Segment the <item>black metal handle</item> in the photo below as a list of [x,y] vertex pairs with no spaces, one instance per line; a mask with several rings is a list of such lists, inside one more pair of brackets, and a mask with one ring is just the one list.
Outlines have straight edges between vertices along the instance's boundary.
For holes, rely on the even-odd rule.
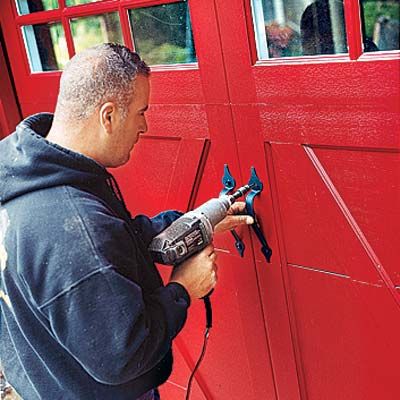
[[246,210],[249,215],[253,217],[254,222],[251,226],[258,239],[261,244],[261,251],[266,259],[269,264],[272,254],[272,250],[268,244],[267,240],[264,235],[258,222],[256,214],[254,208],[254,201],[255,197],[261,193],[263,189],[263,185],[257,175],[255,168],[251,166],[251,173],[248,185],[252,185],[252,189],[249,193],[246,198]]
[[[222,180],[223,188],[220,193],[220,195],[224,195],[228,194],[233,191],[236,185],[236,182],[234,178],[231,174],[229,168],[227,164],[225,164],[224,167],[224,172]],[[240,256],[243,257],[245,249],[245,245],[242,240],[234,229],[230,231],[235,240],[235,246]]]

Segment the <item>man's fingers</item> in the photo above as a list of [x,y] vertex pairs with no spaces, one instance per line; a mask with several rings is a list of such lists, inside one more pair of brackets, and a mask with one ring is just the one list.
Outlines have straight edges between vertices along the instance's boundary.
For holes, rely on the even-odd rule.
[[216,284],[218,280],[217,271],[215,270],[213,270],[211,277],[212,277],[213,285],[214,287],[215,285]]
[[232,214],[236,214],[244,211],[246,207],[246,206],[245,202],[235,202],[230,208],[230,213]]
[[218,265],[215,263],[213,263],[213,269],[217,274],[218,270]]
[[217,257],[217,255],[215,251],[214,251],[209,255],[210,261],[214,263],[216,261]]
[[214,254],[214,248],[213,244],[210,244],[206,246],[203,251],[207,256],[210,256],[213,252]]
[[233,228],[239,225],[249,225],[254,223],[254,219],[250,216],[246,215],[234,215],[227,217],[227,224],[231,225],[232,227]]
[[247,215],[230,215],[226,217],[225,217],[223,221],[216,225],[214,232],[216,233],[223,232],[234,229],[235,228],[241,225],[249,225],[254,223],[254,219],[251,216]]

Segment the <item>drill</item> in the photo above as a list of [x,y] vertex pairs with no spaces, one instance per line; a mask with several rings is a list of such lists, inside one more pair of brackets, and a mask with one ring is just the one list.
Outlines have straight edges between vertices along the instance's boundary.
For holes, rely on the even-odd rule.
[[[239,188],[236,192],[231,195],[223,195],[218,198],[211,199],[194,210],[186,213],[173,222],[172,224],[153,239],[149,247],[151,253],[154,260],[159,263],[169,265],[178,265],[190,257],[203,249],[212,242],[214,229],[217,224],[225,218],[232,204],[239,198],[247,193],[254,185],[246,185]],[[206,328],[203,347],[201,354],[190,376],[186,395],[186,399],[189,399],[193,378],[195,373],[204,357],[210,330],[212,327],[212,310],[210,296],[213,290],[202,299],[204,300],[206,315]]]
[[251,189],[251,185],[246,185],[239,188],[236,192],[231,195],[224,195],[209,200],[194,210],[187,212],[175,221],[167,228],[154,238],[149,246],[149,250],[156,262],[167,265],[178,265],[194,254],[200,251],[212,242],[214,227],[225,218],[230,207],[237,199],[244,195]]

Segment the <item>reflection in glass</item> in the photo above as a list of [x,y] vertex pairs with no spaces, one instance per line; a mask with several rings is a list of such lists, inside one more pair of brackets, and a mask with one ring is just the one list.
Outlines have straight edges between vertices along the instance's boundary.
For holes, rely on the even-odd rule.
[[16,0],[17,7],[19,15],[23,15],[35,12],[42,11],[57,9],[58,7],[58,0]]
[[256,36],[256,42],[259,59],[263,59],[309,55],[315,55],[347,53],[347,46],[343,5],[343,0],[252,0],[252,7]]
[[109,42],[115,42],[123,44],[123,41],[118,12],[113,12],[100,15],[71,19],[71,29],[76,53],[77,53],[89,47],[99,44]]
[[399,0],[361,0],[361,11],[363,31],[364,51],[368,52],[375,51],[397,50],[400,49],[399,39],[400,13],[400,5]]
[[150,65],[161,64],[192,63],[197,61],[193,38],[189,10],[187,2],[179,2],[150,7],[134,9],[129,11],[129,16],[134,38],[135,48],[144,60]]
[[53,23],[49,24],[41,24],[25,26],[22,29],[31,69],[34,72],[57,70],[62,69],[68,60],[68,51],[63,28],[61,23]]
[[103,0],[66,0],[66,6],[72,6],[76,5],[85,4],[93,2],[101,1]]

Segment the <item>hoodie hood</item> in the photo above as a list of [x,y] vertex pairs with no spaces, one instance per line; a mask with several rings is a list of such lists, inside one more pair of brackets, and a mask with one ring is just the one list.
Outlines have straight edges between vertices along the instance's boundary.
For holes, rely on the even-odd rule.
[[111,177],[105,168],[92,159],[64,148],[48,141],[45,138],[49,131],[53,120],[53,114],[47,113],[40,113],[29,117],[21,122],[17,127],[15,132],[0,142],[0,204],[3,204],[15,198],[34,191],[61,185],[83,186],[92,187],[104,182]]

